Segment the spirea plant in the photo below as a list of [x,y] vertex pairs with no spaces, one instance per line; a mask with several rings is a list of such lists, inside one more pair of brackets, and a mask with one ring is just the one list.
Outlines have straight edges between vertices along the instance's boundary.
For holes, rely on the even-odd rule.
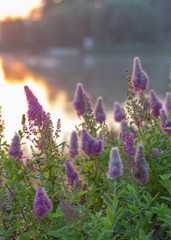
[[[60,142],[61,122],[59,118],[55,127],[51,119],[51,114],[47,113],[29,86],[25,86],[23,90],[28,104],[28,111],[22,115],[22,128],[11,137],[11,143],[6,142],[3,131],[5,126],[3,119],[3,112],[0,116],[0,239],[5,240],[10,239],[25,240],[29,239],[90,240],[142,240],[146,239],[169,240],[171,236],[170,204],[171,198],[171,134],[170,90],[166,92],[164,101],[158,98],[154,89],[148,90],[149,82],[149,77],[142,67],[139,57],[135,57],[133,61],[133,71],[130,78],[130,72],[126,72],[127,84],[127,103],[124,109],[114,97],[113,124],[112,130],[107,124],[107,115],[105,111],[105,101],[100,95],[94,104],[93,97],[88,95],[84,88],[82,83],[78,83],[73,98],[73,109],[77,114],[81,122],[70,134],[70,142]],[[116,138],[115,122],[120,125]],[[30,155],[26,150],[30,143]]]

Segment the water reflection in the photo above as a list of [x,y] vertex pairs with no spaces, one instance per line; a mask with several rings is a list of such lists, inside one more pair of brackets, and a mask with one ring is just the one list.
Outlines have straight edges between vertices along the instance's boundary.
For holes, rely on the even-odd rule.
[[56,87],[48,83],[42,78],[34,74],[20,63],[11,59],[8,61],[3,61],[3,58],[0,58],[0,104],[2,107],[2,117],[5,122],[5,130],[4,132],[5,138],[8,142],[12,139],[15,132],[22,128],[21,122],[22,114],[27,112],[27,106],[26,97],[24,91],[24,86],[27,84],[36,96],[46,112],[50,112],[55,127],[57,122],[60,117],[62,124],[61,129],[62,133],[61,140],[62,140],[67,136],[68,139],[68,133],[74,129],[75,125],[79,123],[78,119],[73,113],[71,117],[71,111],[64,111],[67,109],[72,109],[72,103],[68,101],[67,93],[65,91],[61,91]]
[[[102,96],[104,100],[104,105],[107,116],[107,122],[109,126],[119,128],[119,125],[116,125],[113,119],[113,105],[114,101],[118,101],[122,106],[127,98],[126,93],[127,82],[126,84],[126,69],[132,74],[132,64],[134,56],[139,56],[144,70],[146,71],[150,79],[149,89],[153,88],[161,99],[164,99],[165,94],[168,89],[169,82],[170,54],[165,54],[161,55],[155,54],[139,54],[136,52],[131,54],[94,56],[76,56],[58,57],[51,59],[46,56],[34,56],[34,60],[40,64],[33,66],[33,60],[30,66],[30,57],[23,58],[18,61],[10,56],[2,56],[0,59],[0,105],[2,105],[2,115],[5,121],[5,137],[10,140],[13,136],[14,132],[21,128],[21,115],[27,111],[26,98],[24,92],[24,85],[28,85],[39,100],[45,111],[51,113],[53,122],[55,127],[59,117],[62,123],[62,128],[61,139],[69,140],[69,134],[75,127],[80,122],[73,107],[72,102],[77,82],[81,82],[88,93],[95,101],[98,96]],[[49,69],[47,63],[50,60],[55,62],[55,66]]]

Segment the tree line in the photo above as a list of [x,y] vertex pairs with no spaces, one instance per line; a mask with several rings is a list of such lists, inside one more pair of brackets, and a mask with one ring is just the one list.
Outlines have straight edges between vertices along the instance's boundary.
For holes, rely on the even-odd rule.
[[154,42],[169,41],[171,38],[171,1],[169,0],[161,1],[163,0],[95,0],[65,0],[61,1],[47,0],[43,0],[43,7],[38,11],[41,11],[41,16],[39,19],[25,20],[19,19],[13,20],[7,19],[1,22],[1,37],[0,44],[1,48],[20,48],[24,47],[37,48],[45,48],[58,46],[77,47],[82,45],[83,41],[86,37],[92,37],[95,41],[97,45],[111,45],[119,42]]

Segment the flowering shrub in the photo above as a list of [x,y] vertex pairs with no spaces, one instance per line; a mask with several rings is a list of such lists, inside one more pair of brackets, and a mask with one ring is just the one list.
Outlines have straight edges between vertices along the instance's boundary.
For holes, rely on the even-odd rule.
[[[46,113],[36,97],[28,86],[24,86],[28,108],[27,115],[23,115],[22,119],[23,129],[18,131],[12,139],[11,145],[6,142],[3,135],[4,123],[0,118],[0,238],[4,240],[9,239],[40,239],[81,240],[148,239],[170,239],[171,234],[170,205],[171,182],[170,177],[171,155],[170,92],[167,92],[164,105],[159,101],[154,90],[149,90],[149,96],[145,92],[148,87],[149,78],[142,69],[140,59],[135,57],[132,78],[127,71],[128,86],[127,91],[127,105],[123,110],[118,102],[114,101],[114,121],[120,122],[120,130],[117,139],[106,123],[106,116],[103,104],[103,98],[99,96],[94,107],[89,96],[85,91],[81,83],[77,84],[73,105],[82,123],[72,131],[69,145],[65,142],[58,143],[61,123],[59,118],[55,130],[52,122],[50,113]],[[31,156],[27,156],[24,146],[25,138],[31,142]]]

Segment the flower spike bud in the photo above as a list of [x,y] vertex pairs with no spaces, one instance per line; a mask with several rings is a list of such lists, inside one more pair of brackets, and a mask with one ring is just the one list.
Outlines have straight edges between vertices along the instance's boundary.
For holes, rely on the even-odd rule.
[[166,92],[165,100],[165,104],[167,112],[169,112],[171,108],[171,92]]
[[85,100],[86,100],[88,107],[89,112],[91,109],[91,103],[90,99],[88,95],[85,91],[82,84],[81,83],[77,83],[76,92],[75,90],[75,95],[73,103],[74,107],[77,112],[78,116],[84,115],[86,113],[87,109],[86,110]]
[[122,119],[125,119],[125,115],[122,110],[119,103],[116,101],[114,103],[114,117],[115,121],[120,122],[121,122]]
[[168,134],[170,134],[171,132],[171,120],[169,119],[168,118],[167,114],[164,108],[162,108],[161,110],[160,108],[161,120],[160,127],[163,132],[163,133]]
[[67,183],[72,187],[74,187],[75,183],[77,185],[75,186],[76,188],[81,186],[81,181],[78,175],[78,173],[74,168],[71,162],[67,162],[65,165],[66,171],[67,171],[66,175],[67,179]]
[[121,122],[121,135],[123,139],[125,138],[128,132],[128,124],[126,120],[124,119],[122,119]]
[[156,94],[154,90],[153,89],[149,91],[150,96],[150,100],[153,112],[153,115],[156,119],[160,114],[160,109],[162,108],[162,104],[158,99]]
[[147,90],[148,86],[149,79],[147,74],[144,71],[141,66],[141,63],[139,57],[135,57],[133,61],[133,70],[131,80],[133,87],[134,91],[140,93],[145,90]]
[[17,161],[21,160],[23,155],[23,152],[21,151],[20,140],[19,135],[17,134],[13,137],[12,142],[10,148],[8,152],[9,157],[10,156],[14,156],[12,157],[17,158]]
[[46,118],[46,114],[44,110],[43,111],[43,107],[39,104],[38,99],[37,99],[29,88],[28,86],[24,86],[24,88],[28,104],[28,110],[27,115],[28,113],[28,119],[29,121],[33,121],[34,126],[41,126],[43,122]]
[[[31,159],[27,158],[24,163],[25,166],[29,168],[30,168],[30,163],[29,165],[30,160]],[[32,165],[32,170],[35,170],[36,168],[35,164]]]
[[134,148],[134,141],[133,132],[132,134],[129,130],[125,138],[124,139],[124,150],[126,158],[126,163],[127,167],[133,166],[134,164],[135,149]]
[[103,99],[100,95],[97,99],[94,112],[95,118],[99,123],[103,123],[101,122],[105,121],[106,117],[104,110],[103,103]]
[[110,152],[109,170],[108,171],[108,178],[116,178],[122,175],[123,165],[121,160],[120,155],[118,151],[118,148],[117,147],[113,147]]
[[135,175],[134,173],[135,178],[137,178],[141,184],[143,184],[147,182],[148,180],[149,171],[149,167],[145,159],[145,157],[143,149],[143,145],[140,143],[139,143],[136,151],[135,160]]
[[78,139],[76,131],[73,131],[71,134],[70,144],[69,155],[71,159],[73,159],[79,154],[78,149]]
[[48,146],[51,143],[53,143],[53,124],[51,118],[50,113],[47,113],[46,118],[43,122],[42,124],[41,133],[41,137],[39,139],[40,142],[38,148],[41,151],[43,151],[43,148]]
[[82,129],[81,134],[81,138],[82,144],[81,148],[83,152],[84,152],[86,156],[97,156],[102,152],[103,148],[103,140],[99,139],[100,140],[97,140],[94,138],[89,134],[88,133],[86,129],[84,129],[86,128]]
[[52,209],[52,205],[51,201],[47,195],[45,191],[42,187],[39,186],[36,191],[34,202],[34,211],[33,213],[35,218],[37,218],[39,220],[43,219],[47,215],[47,211],[50,209]]
[[67,221],[72,221],[72,222],[80,216],[78,215],[80,215],[78,210],[76,208],[72,203],[67,204],[65,200],[60,197],[59,199],[60,201],[60,206],[63,213],[64,217]]

